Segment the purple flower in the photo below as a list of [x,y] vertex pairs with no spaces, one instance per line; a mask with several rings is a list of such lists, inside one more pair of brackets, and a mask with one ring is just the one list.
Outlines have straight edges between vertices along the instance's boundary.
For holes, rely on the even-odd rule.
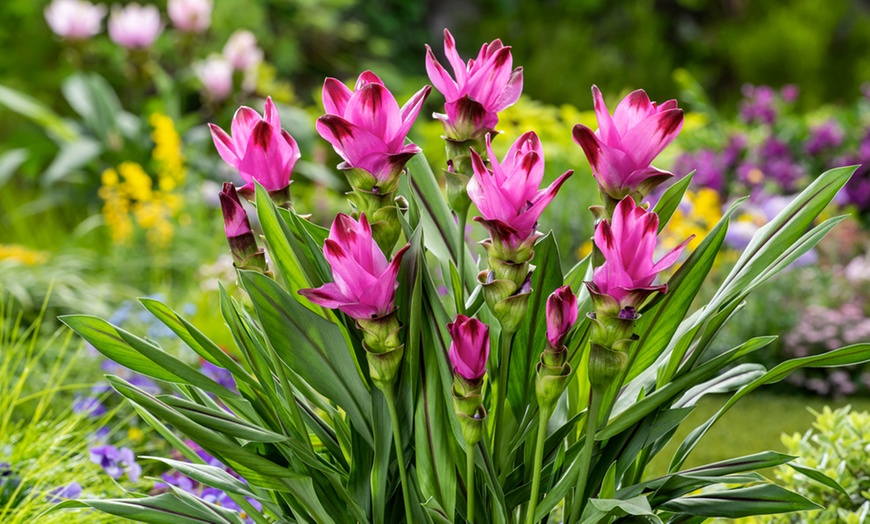
[[142,472],[141,467],[135,460],[135,457],[131,449],[124,447],[120,449],[110,445],[93,447],[90,451],[90,458],[91,462],[100,465],[106,473],[114,479],[118,479],[126,473],[130,482],[137,483]]
[[298,292],[314,303],[332,309],[339,309],[355,319],[368,319],[381,317],[392,312],[396,289],[399,285],[396,279],[402,258],[409,245],[401,249],[390,263],[373,238],[371,228],[365,215],[361,214],[358,222],[349,216],[339,213],[334,221],[328,237],[324,243],[323,252],[332,269],[334,281],[315,289],[303,289]]
[[777,114],[774,104],[776,92],[768,86],[754,86],[747,84],[742,87],[742,91],[745,98],[740,104],[740,113],[745,122],[750,124],[755,123],[771,124],[775,121]]
[[317,119],[316,129],[323,138],[332,144],[336,152],[345,161],[338,165],[339,169],[361,169],[371,174],[380,186],[392,187],[409,159],[422,150],[413,143],[406,144],[406,137],[431,89],[428,85],[416,93],[400,108],[394,96],[384,85],[380,78],[370,71],[365,71],[359,77],[353,92],[336,78],[327,78],[323,87],[323,102],[327,114]]
[[151,46],[163,29],[159,12],[156,6],[151,5],[141,6],[135,2],[123,7],[113,6],[108,23],[108,32],[112,41],[128,49],[144,49]]
[[441,120],[448,138],[460,141],[479,138],[493,131],[498,122],[498,113],[516,102],[522,91],[523,79],[521,66],[513,70],[510,48],[497,39],[490,43],[483,44],[476,59],[470,59],[467,63],[459,56],[452,34],[445,28],[444,33],[444,52],[454,73],[452,77],[436,58],[431,49],[427,44],[426,69],[431,82],[444,96],[446,114],[435,113],[435,118]]
[[472,149],[471,155],[474,174],[467,186],[468,195],[483,216],[474,218],[487,228],[494,240],[499,241],[513,249],[535,234],[539,216],[554,197],[566,179],[572,175],[573,171],[566,172],[545,189],[539,189],[544,173],[544,157],[542,145],[535,132],[526,132],[511,146],[503,160],[499,162],[492,150],[489,137],[487,137],[487,150],[492,169],[489,169],[479,154]]
[[281,128],[280,116],[271,98],[266,98],[264,118],[251,108],[243,106],[236,111],[231,126],[232,137],[215,124],[209,124],[214,144],[221,158],[228,164],[237,169],[246,183],[240,190],[253,191],[255,187],[254,182],[259,182],[267,191],[274,192],[283,190],[289,185],[293,167],[301,155],[296,142],[291,135]]
[[67,485],[59,487],[49,492],[47,496],[48,502],[54,503],[58,503],[66,499],[76,499],[82,494],[82,486],[77,482],[73,482]]
[[46,21],[53,32],[64,39],[73,40],[84,40],[99,34],[101,27],[101,22],[106,13],[106,8],[102,5],[96,5],[84,0],[53,0],[45,9],[44,14]]
[[227,370],[221,367],[215,365],[210,362],[203,360],[200,366],[200,370],[202,374],[228,389],[235,391],[236,389],[236,383],[231,373]]
[[594,106],[599,128],[596,132],[581,124],[574,125],[573,140],[582,147],[601,190],[615,200],[620,200],[627,195],[637,193],[643,196],[673,175],[651,166],[651,162],[676,138],[683,125],[683,111],[677,108],[677,100],[670,100],[660,105],[651,101],[643,89],[631,93],[620,102],[611,116],[597,85],[592,87]]
[[79,414],[85,414],[92,418],[97,418],[106,414],[107,410],[97,397],[91,396],[84,397],[77,395],[74,400],[72,408],[72,412]]
[[808,155],[816,155],[824,151],[833,149],[842,145],[845,135],[841,126],[834,120],[829,120],[824,123],[811,129],[809,137],[804,144],[804,149]]
[[448,354],[455,373],[469,381],[475,381],[483,377],[486,372],[486,364],[489,354],[489,327],[476,319],[459,314],[455,321],[447,324],[452,340]]
[[548,298],[546,305],[547,335],[548,340],[551,345],[558,350],[562,347],[565,337],[578,318],[578,305],[577,298],[572,292],[570,286],[565,285],[555,290]]

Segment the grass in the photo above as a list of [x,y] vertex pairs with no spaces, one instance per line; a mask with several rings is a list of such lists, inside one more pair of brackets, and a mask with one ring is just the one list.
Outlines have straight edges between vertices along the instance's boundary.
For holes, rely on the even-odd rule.
[[[781,434],[803,433],[809,429],[815,417],[809,410],[821,411],[825,404],[834,408],[850,404],[854,411],[870,411],[870,398],[856,398],[835,400],[799,395],[785,395],[759,391],[740,401],[725,414],[711,429],[688,458],[684,467],[689,468],[717,461],[769,450],[785,452],[785,447],[781,441]],[[706,396],[680,427],[671,441],[653,461],[647,471],[647,477],[652,478],[665,474],[670,460],[679,445],[689,432],[712,416],[728,399],[727,395]]]

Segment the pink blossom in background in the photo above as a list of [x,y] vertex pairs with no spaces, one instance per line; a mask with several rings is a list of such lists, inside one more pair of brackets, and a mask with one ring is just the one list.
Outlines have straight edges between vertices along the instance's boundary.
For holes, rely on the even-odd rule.
[[546,305],[547,335],[548,340],[554,348],[560,349],[564,343],[565,337],[576,321],[578,316],[578,305],[577,298],[572,292],[570,286],[565,285],[557,289],[548,297]]
[[157,7],[153,5],[142,6],[136,3],[131,3],[125,7],[113,6],[108,23],[108,32],[112,41],[128,49],[144,49],[150,47],[161,33],[163,28]]
[[479,380],[486,372],[486,363],[490,352],[489,327],[476,319],[459,314],[453,322],[447,324],[452,340],[448,354],[455,373],[468,380]]
[[290,183],[293,167],[301,155],[296,142],[291,135],[281,128],[280,116],[271,98],[267,98],[265,105],[265,116],[261,117],[255,110],[245,106],[240,107],[235,114],[231,127],[232,135],[227,134],[222,128],[210,123],[209,125],[214,143],[221,158],[231,166],[239,170],[240,175],[247,184],[240,189],[251,191],[255,188],[254,181],[259,182],[267,191],[278,191],[287,187]]
[[209,27],[211,23],[212,6],[212,0],[169,0],[167,4],[167,11],[170,19],[175,27],[183,32],[200,33],[206,31]]
[[247,30],[236,30],[228,39],[223,49],[223,54],[236,71],[248,71],[258,66],[263,61],[263,50],[258,47],[256,38],[254,34]]
[[498,112],[517,102],[522,91],[523,80],[521,67],[513,69],[510,48],[497,39],[490,43],[483,44],[476,59],[470,59],[466,64],[458,54],[453,36],[445,28],[444,33],[444,49],[446,57],[454,72],[452,77],[436,58],[431,49],[427,44],[426,69],[431,82],[444,95],[446,115],[438,114],[433,115],[443,122],[450,138],[462,140],[477,137],[494,129],[498,122]]
[[328,237],[324,242],[323,253],[332,269],[334,282],[327,283],[317,289],[303,289],[298,292],[315,303],[327,308],[340,310],[355,319],[368,319],[381,317],[392,312],[394,308],[395,291],[398,286],[397,277],[402,257],[410,245],[401,248],[390,263],[373,238],[371,227],[365,215],[361,214],[358,222],[346,214],[339,213],[335,218]]
[[233,92],[233,68],[231,64],[220,55],[214,55],[194,65],[193,70],[198,79],[202,84],[207,97],[212,100],[219,101],[226,99]]
[[677,100],[670,100],[660,105],[653,103],[642,89],[631,93],[620,102],[611,117],[599,88],[592,86],[594,107],[599,127],[595,132],[580,123],[573,128],[574,141],[582,147],[601,189],[616,201],[626,195],[638,192],[644,195],[657,185],[674,175],[651,166],[651,162],[676,138],[683,124],[683,111],[677,108]]
[[428,85],[417,92],[400,108],[394,96],[384,85],[380,78],[369,70],[359,76],[353,92],[336,78],[327,78],[323,87],[323,103],[327,114],[317,119],[316,128],[321,136],[332,144],[337,154],[344,159],[339,169],[359,168],[369,172],[381,183],[393,180],[404,168],[405,163],[415,154],[422,150],[414,144],[406,144],[405,139],[431,89]]
[[544,152],[538,136],[533,132],[526,132],[512,145],[502,161],[498,162],[487,136],[487,149],[492,169],[488,168],[477,152],[471,151],[474,174],[468,185],[468,195],[483,216],[474,218],[487,228],[492,236],[513,247],[526,240],[535,233],[539,216],[554,197],[565,180],[572,175],[573,171],[566,172],[544,190],[539,189],[544,175]]
[[106,13],[106,8],[102,5],[96,5],[84,0],[54,0],[45,8],[44,15],[47,23],[52,31],[60,37],[71,40],[83,40],[97,35],[101,29],[101,22]]
[[618,203],[610,221],[601,221],[594,232],[594,242],[603,255],[606,262],[594,270],[592,283],[587,283],[594,300],[605,295],[618,304],[620,310],[640,307],[649,295],[657,291],[664,293],[667,289],[667,284],[652,285],[658,273],[674,264],[692,237],[688,239],[666,254],[659,261],[654,262],[653,258],[657,243],[659,218],[655,213],[638,206],[631,197],[627,196]]

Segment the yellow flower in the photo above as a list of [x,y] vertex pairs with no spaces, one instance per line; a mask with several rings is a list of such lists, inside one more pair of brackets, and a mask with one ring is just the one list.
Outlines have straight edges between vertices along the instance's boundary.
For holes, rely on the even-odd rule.
[[0,244],[0,261],[11,261],[30,266],[44,263],[48,258],[48,254],[45,252],[33,250],[21,245],[9,244]]

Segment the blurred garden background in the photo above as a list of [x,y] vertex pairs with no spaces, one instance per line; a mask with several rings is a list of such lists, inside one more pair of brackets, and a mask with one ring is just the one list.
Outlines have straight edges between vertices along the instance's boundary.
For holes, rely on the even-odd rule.
[[[494,143],[498,155],[522,132],[535,129],[544,144],[550,181],[568,168],[578,171],[541,220],[559,233],[561,257],[571,265],[591,251],[592,222],[586,208],[597,199],[596,186],[582,151],[570,137],[577,122],[596,128],[590,88],[595,83],[612,106],[631,90],[644,88],[653,100],[677,99],[687,116],[682,134],[656,165],[681,177],[695,172],[688,196],[672,219],[672,247],[693,233],[698,243],[736,197],[748,195],[726,238],[731,250],[716,263],[722,277],[752,234],[813,178],[833,166],[862,164],[827,215],[851,214],[821,245],[756,294],[717,342],[723,350],[751,336],[776,334],[779,341],[753,357],[768,365],[870,339],[870,20],[870,3],[863,0],[683,0],[569,1],[237,0],[143,2],[143,10],[109,2],[88,8],[77,0],[5,0],[0,3],[0,213],[0,522],[30,522],[51,500],[85,493],[93,497],[120,496],[123,487],[145,493],[167,488],[159,483],[190,486],[191,480],[153,460],[138,464],[132,454],[171,457],[165,438],[150,431],[131,407],[120,402],[101,379],[104,372],[120,373],[158,391],[163,386],[129,373],[85,346],[55,319],[59,314],[98,314],[131,331],[143,332],[195,363],[195,357],[135,300],[139,296],[161,297],[230,353],[235,348],[218,309],[218,286],[235,293],[233,266],[224,235],[218,198],[221,182],[241,180],[216,154],[206,123],[228,128],[236,108],[246,104],[260,111],[268,95],[278,104],[284,126],[298,142],[302,153],[290,186],[296,210],[325,225],[345,207],[345,178],[334,169],[340,159],[314,131],[314,120],[323,113],[319,92],[326,75],[351,82],[366,68],[376,72],[401,101],[428,83],[424,62],[426,43],[442,58],[442,30],[449,27],[463,56],[473,56],[482,43],[499,38],[512,47],[514,64],[524,66],[523,98],[502,114],[499,128],[509,139]],[[768,449],[787,450],[781,434],[805,433],[822,407],[851,404],[853,412],[870,409],[870,367],[810,371],[741,402],[712,433],[700,462]],[[445,161],[441,123],[428,117],[444,100],[433,94],[410,134],[438,173]],[[94,521],[110,518],[92,513],[60,513],[43,519]],[[703,421],[722,404],[714,399],[703,402],[693,416]],[[232,381],[206,363],[199,363],[218,380]],[[862,489],[869,490],[870,466],[865,464]],[[467,237],[474,243],[485,235],[474,228]]]

